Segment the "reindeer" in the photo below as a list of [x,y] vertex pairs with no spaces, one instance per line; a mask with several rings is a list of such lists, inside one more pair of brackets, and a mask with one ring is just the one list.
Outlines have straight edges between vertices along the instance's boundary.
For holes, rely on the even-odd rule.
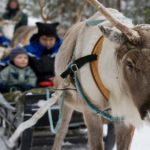
[[30,38],[31,38],[33,34],[37,32],[37,28],[34,26],[23,26],[19,28],[18,28],[15,33],[11,42],[11,47],[15,47],[19,45],[20,45],[24,46],[29,44]]
[[[1,31],[2,33],[0,34],[5,34],[3,35],[11,41],[13,40],[15,27],[17,23],[18,23],[21,18],[21,13],[23,12],[19,11],[18,11],[15,16],[11,19],[10,20],[6,20],[1,18],[0,21],[0,25]],[[11,42],[10,47],[6,48],[4,47],[0,47],[0,60],[5,57],[9,55],[10,53],[10,49],[18,45],[18,42],[17,45],[13,45]],[[22,9],[23,9],[26,7],[24,6]]]
[[[81,68],[76,68],[75,72],[78,76],[83,90],[85,94],[95,106],[103,110],[109,105],[111,109],[111,115],[121,117],[123,117],[123,121],[115,124],[116,128],[117,150],[129,150],[134,128],[142,126],[145,117],[150,109],[150,92],[150,67],[149,69],[150,61],[150,25],[139,25],[135,26],[129,22],[122,22],[127,20],[124,16],[121,21],[116,18],[119,13],[114,10],[105,8],[101,3],[96,0],[89,0],[90,2],[102,14],[97,13],[86,21],[76,24],[70,29],[66,35],[63,43],[56,58],[55,66],[56,74],[56,84],[58,89],[69,88],[75,88],[75,84],[70,76],[64,79],[63,80],[60,76],[66,69],[72,58],[77,59],[90,54],[97,48],[96,52],[97,58],[95,61],[96,75],[92,70],[93,63],[88,63]],[[53,150],[61,150],[61,144],[65,136],[73,110],[76,110],[83,113],[88,130],[88,136],[90,148],[92,150],[103,150],[104,148],[102,137],[102,126],[103,122],[102,118],[93,113],[82,100],[78,92],[68,90],[65,95],[65,103],[63,113],[62,123],[56,135],[55,141],[53,146]],[[63,93],[63,91],[56,91],[48,101],[42,104],[38,111],[28,120],[20,125],[12,136],[8,141],[8,146],[13,147],[17,139],[24,130],[34,125],[38,120],[49,108],[51,106],[58,101]],[[95,20],[103,20],[107,22],[100,23],[94,26],[89,26],[89,22]],[[99,86],[99,81],[101,82],[101,86]],[[105,101],[107,97],[109,101]],[[121,14],[117,17],[120,18]],[[105,20],[109,20],[109,23]],[[101,16],[105,16],[105,18]]]
[[[1,19],[0,22],[0,27],[2,31],[1,31],[2,33],[0,34],[4,34],[6,38],[10,39],[11,40],[13,38],[15,26],[18,21],[20,18],[20,12],[18,12],[14,18],[10,20],[5,20]],[[1,59],[7,56],[7,54],[8,56],[10,52],[10,48],[7,48],[0,46],[0,59]]]
[[14,32],[15,24],[16,26],[16,21],[12,20],[1,20],[0,22],[0,26],[4,35],[9,39],[11,40],[13,36]]
[[[1,28],[3,33],[8,39],[12,40],[14,33],[15,26],[20,19],[21,17],[21,11],[18,11],[15,16],[11,19],[9,20],[1,19],[0,22],[0,28]],[[24,6],[22,9],[23,9],[26,7]]]

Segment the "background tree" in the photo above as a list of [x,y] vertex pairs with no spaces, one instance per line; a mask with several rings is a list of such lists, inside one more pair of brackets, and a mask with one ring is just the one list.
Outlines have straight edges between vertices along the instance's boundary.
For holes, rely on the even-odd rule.
[[[46,8],[45,13],[53,16],[53,20],[55,21],[59,21],[64,27],[68,27],[75,23],[80,17],[79,13],[80,14],[82,14],[82,20],[90,16],[95,12],[94,8],[93,8],[88,4],[86,0],[44,0],[46,3]],[[98,0],[101,2],[107,7],[115,8],[122,12],[127,16],[133,19],[134,23],[149,23],[150,25],[150,0]],[[40,9],[37,0],[19,0],[19,1],[22,6],[26,6],[24,10],[29,16],[40,17]],[[7,2],[6,0],[1,0],[0,3],[0,13],[2,13]]]

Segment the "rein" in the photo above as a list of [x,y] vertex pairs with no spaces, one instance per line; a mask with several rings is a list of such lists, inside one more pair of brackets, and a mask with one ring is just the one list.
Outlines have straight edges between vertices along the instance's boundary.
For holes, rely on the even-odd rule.
[[[54,122],[52,114],[52,110],[58,109],[58,108],[49,107],[51,108],[48,110],[48,116],[50,127],[51,132],[54,134],[56,134],[61,125],[62,119],[63,109],[64,105],[64,101],[65,93],[64,89],[61,89],[64,91],[61,97],[62,98],[61,103],[59,108],[59,113],[58,120],[55,127],[54,126]],[[49,100],[51,96],[51,93],[50,95],[48,88],[46,91],[46,100]]]

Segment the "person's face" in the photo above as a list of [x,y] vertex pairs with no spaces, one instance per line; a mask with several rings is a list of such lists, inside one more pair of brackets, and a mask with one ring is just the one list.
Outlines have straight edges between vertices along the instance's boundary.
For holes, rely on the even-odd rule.
[[54,48],[52,47],[55,45],[56,39],[57,38],[53,37],[41,36],[39,40],[40,44],[41,44],[47,48],[48,49]]
[[24,68],[28,66],[28,56],[25,54],[20,54],[16,56],[13,62],[14,62],[15,65],[20,68]]
[[15,1],[11,1],[9,5],[9,7],[13,10],[15,10],[17,7],[17,2]]

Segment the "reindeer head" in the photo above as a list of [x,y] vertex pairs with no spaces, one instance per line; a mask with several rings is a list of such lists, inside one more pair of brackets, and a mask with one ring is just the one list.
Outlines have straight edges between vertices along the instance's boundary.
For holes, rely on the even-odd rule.
[[13,18],[9,20],[5,20],[1,19],[0,22],[0,28],[1,28],[3,33],[7,38],[11,40],[13,38],[14,32],[15,27],[17,23],[20,19],[21,15],[19,14],[21,13],[19,10],[18,12]]
[[16,23],[15,21],[7,20],[2,20],[0,23],[0,28],[2,29],[2,33],[9,39],[11,40],[13,37],[15,27]]
[[89,0],[116,28],[112,28],[106,27],[101,26],[100,29],[103,35],[109,40],[115,43],[116,43],[116,57],[121,74],[124,81],[123,83],[127,88],[129,91],[135,105],[139,111],[140,115],[143,120],[147,113],[150,109],[150,25],[138,25],[132,28],[130,28],[122,23],[112,16],[106,8],[96,0]]

